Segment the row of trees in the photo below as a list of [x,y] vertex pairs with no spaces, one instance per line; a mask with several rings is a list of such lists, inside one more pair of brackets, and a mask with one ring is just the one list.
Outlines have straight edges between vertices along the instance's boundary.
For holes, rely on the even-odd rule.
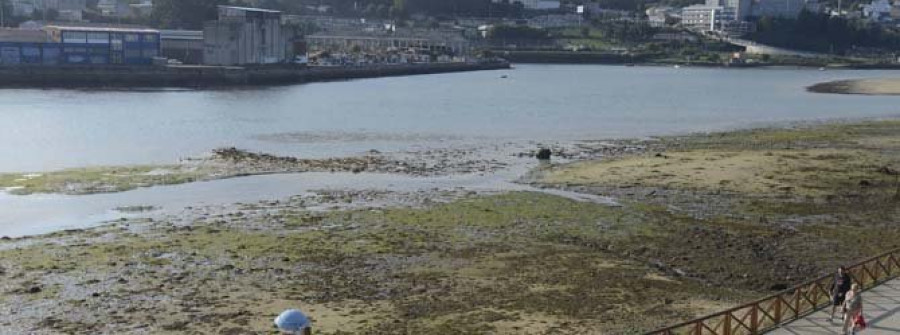
[[[178,29],[202,29],[204,22],[210,20],[214,20],[217,16],[217,6],[230,4],[228,0],[155,0],[153,10],[150,19],[150,24],[156,27]],[[244,5],[239,2],[235,4]]]
[[595,26],[602,34],[606,39],[622,43],[638,42],[643,41],[648,39],[658,32],[657,28],[651,27],[646,21],[635,21],[623,20],[621,21],[615,21],[595,22]]
[[900,50],[900,34],[896,30],[859,20],[852,20],[804,11],[795,19],[787,19],[763,17],[757,21],[757,31],[748,37],[762,43],[783,47],[820,52],[842,54],[855,47],[876,48],[890,50]]
[[[470,16],[519,17],[524,10],[521,2],[506,0],[495,3],[489,0],[324,0],[315,4],[323,4],[331,6],[333,14],[356,15],[384,18],[404,18],[417,12],[431,16]],[[156,0],[150,22],[152,25],[165,28],[199,29],[205,20],[215,19],[216,6],[227,4],[246,6],[258,6],[264,8],[280,10],[289,13],[304,13],[306,5],[314,4],[291,0],[264,0],[260,1],[232,0]]]
[[[401,19],[417,13],[438,17],[445,16],[520,17],[524,11],[523,4],[515,0],[505,0],[495,3],[491,0],[324,0],[318,1],[274,0],[154,0],[154,9],[150,18],[137,23],[143,23],[163,28],[201,29],[204,21],[216,19],[216,5],[234,5],[267,8],[281,10],[288,13],[303,13],[308,5],[312,6],[321,4],[331,6],[333,15],[359,15],[367,17],[394,18]],[[54,13],[39,13],[40,17],[11,18],[12,7],[10,0],[0,0],[0,4],[6,25],[10,26],[28,19],[55,19]],[[98,0],[87,0],[87,8],[96,8]],[[103,17],[94,18],[102,21]]]

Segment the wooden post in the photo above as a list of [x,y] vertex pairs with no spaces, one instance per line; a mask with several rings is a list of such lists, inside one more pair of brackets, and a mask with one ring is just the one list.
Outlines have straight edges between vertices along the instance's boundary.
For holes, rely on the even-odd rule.
[[702,335],[703,331],[703,321],[698,321],[700,322],[695,323],[694,335]]
[[795,299],[794,306],[794,317],[795,319],[799,317],[800,313],[801,296],[802,292],[802,288],[798,288],[795,292],[794,301]]
[[874,279],[873,277],[873,283],[878,283],[881,279],[881,277],[879,273],[880,267],[880,259],[875,258],[873,266],[874,269],[873,272]]
[[751,307],[750,320],[750,328],[751,334],[756,334],[758,333],[759,325],[758,312],[759,304],[755,304]]
[[723,321],[723,331],[722,335],[731,335],[731,330],[732,332],[731,325],[731,320],[732,316],[730,312],[725,314],[725,318]]
[[778,296],[775,301],[774,306],[774,320],[775,324],[779,324],[781,323],[782,315],[782,307],[781,309],[782,297]]

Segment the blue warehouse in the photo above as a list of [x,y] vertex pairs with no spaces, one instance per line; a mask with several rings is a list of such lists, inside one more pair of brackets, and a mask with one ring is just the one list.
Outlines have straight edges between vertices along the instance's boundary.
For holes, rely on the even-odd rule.
[[160,55],[160,31],[150,29],[77,27],[57,26],[47,26],[43,29],[48,33],[51,43],[58,43],[61,48],[60,57],[61,64],[122,64],[135,65],[152,64],[153,58]]
[[67,26],[46,26],[41,30],[24,30],[0,29],[0,65],[149,65],[153,63],[153,59],[160,56],[160,31],[151,29]]

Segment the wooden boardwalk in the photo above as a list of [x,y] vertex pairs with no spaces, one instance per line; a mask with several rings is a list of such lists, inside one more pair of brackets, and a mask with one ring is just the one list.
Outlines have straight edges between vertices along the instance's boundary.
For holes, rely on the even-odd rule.
[[[869,323],[869,328],[858,334],[863,335],[875,335],[900,334],[900,279],[895,279],[862,293],[864,304],[864,315]],[[830,307],[828,309],[816,312],[802,319],[790,323],[769,333],[775,335],[841,335],[841,324],[837,321],[830,323],[827,319],[830,313]]]

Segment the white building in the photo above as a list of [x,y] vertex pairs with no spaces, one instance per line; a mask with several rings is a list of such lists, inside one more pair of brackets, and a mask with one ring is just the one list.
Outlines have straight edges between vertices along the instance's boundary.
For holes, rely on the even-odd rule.
[[[513,0],[509,2],[512,3],[518,2],[522,4],[525,9],[538,10],[553,10],[561,8],[561,2],[558,0]],[[502,0],[493,0],[494,3],[500,3]]]
[[[751,14],[751,7],[756,4],[751,0],[706,0],[706,6],[720,6],[726,8],[733,12],[734,19],[743,21],[747,19]],[[757,0],[757,3],[766,0]]]
[[55,20],[66,21],[82,21],[83,11],[86,7],[86,0],[13,0],[11,3],[13,10],[13,15],[18,16],[31,16],[35,11],[44,12],[42,11],[52,10],[56,11],[59,15]]
[[13,0],[11,3],[13,11],[13,16],[30,16],[34,11],[36,7],[33,0]]
[[682,25],[690,29],[698,31],[715,31],[722,30],[722,27],[729,21],[735,21],[736,17],[734,9],[732,8],[716,5],[707,5],[694,5],[683,8],[681,13]]
[[869,18],[873,20],[880,20],[885,17],[890,17],[892,11],[894,7],[888,0],[873,0],[870,4],[862,6],[863,17]]
[[680,18],[680,9],[675,8],[666,6],[660,7],[652,7],[646,10],[645,13],[647,15],[649,23],[653,27],[662,27],[666,26],[668,21],[676,18]]
[[118,17],[127,17],[131,15],[131,9],[130,4],[128,0],[99,0],[97,6],[98,9],[103,16]]
[[227,6],[219,6],[218,20],[206,22],[204,26],[204,60],[205,64],[218,65],[267,64],[283,62],[288,58],[288,38],[281,23],[281,12],[272,10]]

